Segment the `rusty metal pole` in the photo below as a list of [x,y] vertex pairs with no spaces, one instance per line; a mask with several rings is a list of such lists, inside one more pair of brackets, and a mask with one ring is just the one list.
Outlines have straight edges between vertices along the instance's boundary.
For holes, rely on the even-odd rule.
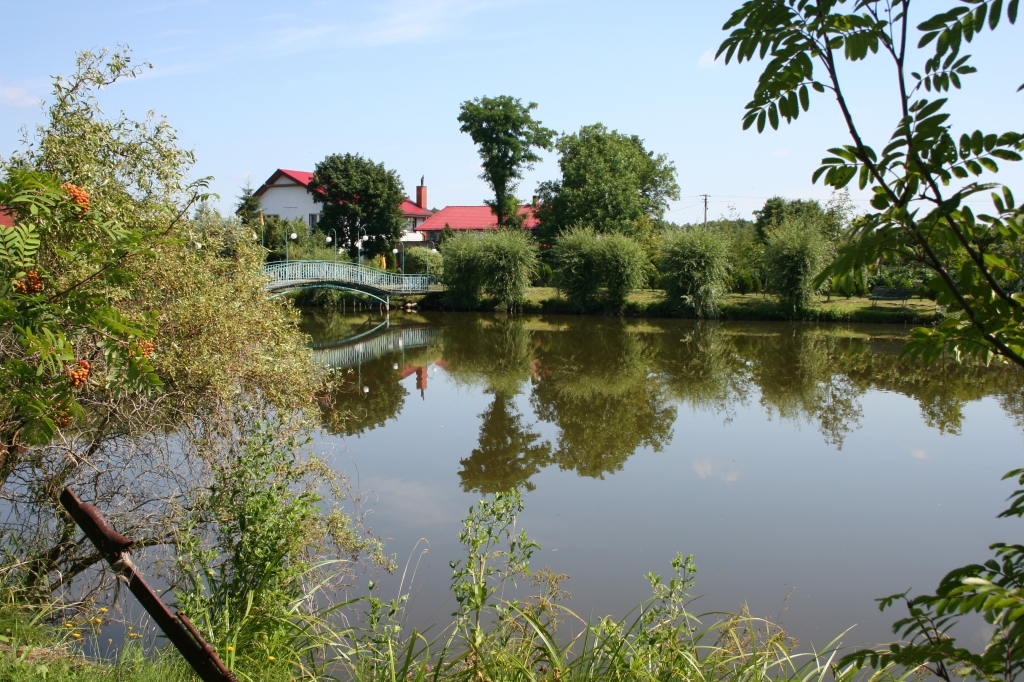
[[120,580],[125,581],[131,591],[172,643],[204,682],[237,682],[236,677],[221,661],[212,647],[205,641],[197,630],[183,613],[172,614],[165,604],[150,587],[138,572],[129,557],[134,541],[121,535],[114,530],[95,506],[80,501],[70,488],[65,488],[60,497],[60,502],[111,566]]

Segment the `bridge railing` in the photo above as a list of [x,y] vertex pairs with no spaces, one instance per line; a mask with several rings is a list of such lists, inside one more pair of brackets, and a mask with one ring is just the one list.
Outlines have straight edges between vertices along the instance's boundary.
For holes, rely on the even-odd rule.
[[307,282],[319,281],[324,282],[340,282],[372,288],[392,294],[413,293],[423,293],[430,290],[431,286],[439,283],[436,277],[423,274],[399,274],[386,272],[369,266],[345,262],[321,261],[291,261],[265,264],[262,272],[270,279],[270,283]]

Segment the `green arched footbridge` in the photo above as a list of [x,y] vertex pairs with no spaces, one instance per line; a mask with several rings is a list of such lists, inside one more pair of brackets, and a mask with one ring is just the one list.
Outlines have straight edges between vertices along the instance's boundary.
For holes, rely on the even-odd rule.
[[422,295],[442,288],[435,277],[423,274],[400,274],[387,272],[373,267],[347,262],[293,260],[265,264],[262,273],[269,279],[263,287],[274,297],[302,289],[321,288],[337,289],[373,298],[387,305],[391,296]]

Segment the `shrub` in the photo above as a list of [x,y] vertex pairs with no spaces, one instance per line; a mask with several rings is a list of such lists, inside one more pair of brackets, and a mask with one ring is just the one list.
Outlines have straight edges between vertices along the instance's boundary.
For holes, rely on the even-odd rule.
[[549,286],[554,278],[554,272],[549,264],[541,262],[539,263],[536,272],[534,273],[533,286]]
[[443,267],[444,259],[441,253],[433,251],[425,247],[408,247],[405,252],[404,271],[408,274],[428,273],[440,279],[443,277]]
[[642,247],[629,237],[619,234],[598,234],[592,228],[578,227],[561,236],[552,253],[557,266],[556,286],[572,302],[581,307],[588,307],[596,301],[603,287],[608,303],[621,308],[629,294],[644,284],[648,270],[647,257]]
[[481,241],[480,253],[484,287],[488,293],[510,309],[520,307],[525,300],[527,291],[530,287],[532,275],[537,266],[536,246],[528,232],[518,229],[502,229],[485,234]]
[[513,229],[504,229],[482,234],[466,234],[456,235],[445,241],[443,248],[444,264],[443,281],[447,289],[446,296],[449,303],[458,308],[472,309],[480,304],[481,294],[485,291],[507,307],[514,309],[523,303],[537,264],[536,248],[529,234],[525,231]]
[[788,312],[794,314],[807,306],[815,292],[813,280],[826,264],[827,244],[816,225],[803,219],[788,219],[769,233],[766,248],[766,259],[769,278],[772,289]]
[[629,294],[642,287],[646,280],[649,268],[647,254],[638,242],[622,234],[608,234],[600,237],[601,251],[601,268],[608,302],[619,308],[623,306]]
[[601,284],[601,264],[599,238],[596,232],[589,228],[576,228],[561,236],[551,252],[557,268],[555,283],[561,293],[578,306],[588,306],[594,302]]
[[[698,317],[710,318],[718,315],[720,299],[727,289],[729,266],[727,238],[722,232],[699,228],[672,232],[665,235],[659,265],[662,276],[662,285],[670,301],[691,308]],[[751,290],[755,286],[751,280]]]
[[445,265],[442,280],[446,288],[445,298],[449,304],[457,308],[471,309],[479,305],[484,283],[484,270],[482,264],[482,236],[470,233],[451,236],[443,242],[442,251]]

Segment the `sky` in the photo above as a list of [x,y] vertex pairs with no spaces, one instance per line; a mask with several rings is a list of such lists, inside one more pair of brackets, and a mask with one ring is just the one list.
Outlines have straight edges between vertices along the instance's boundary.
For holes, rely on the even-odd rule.
[[[398,171],[410,196],[425,176],[431,207],[479,204],[491,194],[481,178],[476,148],[457,122],[460,102],[479,96],[509,95],[539,104],[534,116],[560,133],[598,122],[644,139],[648,150],[667,155],[677,168],[681,196],[665,217],[679,224],[703,219],[702,194],[710,195],[708,217],[749,217],[769,197],[829,199],[830,188],[811,184],[811,175],[828,148],[849,142],[835,101],[821,94],[795,124],[761,134],[740,128],[744,105],[751,97],[763,63],[724,65],[713,56],[725,34],[720,27],[741,1],[460,0],[266,1],[228,2],[184,0],[87,3],[0,0],[0,23],[6,27],[0,46],[0,157],[21,147],[22,132],[43,120],[40,105],[50,94],[51,76],[73,72],[76,50],[129,45],[135,62],[153,63],[139,79],[116,84],[100,96],[105,111],[141,118],[152,109],[178,129],[181,145],[196,151],[195,177],[212,176],[222,209],[231,209],[246,180],[258,187],[277,168],[310,170],[329,153],[358,153]],[[979,69],[950,100],[956,132],[1020,130],[1024,93],[1014,92],[1024,80],[1024,47],[1020,23],[980,37],[969,47]],[[879,57],[842,68],[852,110],[868,141],[880,150],[899,117],[894,68]],[[549,152],[523,180],[517,194],[527,201],[539,182],[558,178],[557,155]],[[956,0],[920,0],[911,6],[917,22],[953,5]],[[1024,196],[1024,169],[1011,166],[998,177]],[[865,195],[854,191],[855,204],[866,209]],[[918,68],[927,55],[916,54],[913,65]]]

